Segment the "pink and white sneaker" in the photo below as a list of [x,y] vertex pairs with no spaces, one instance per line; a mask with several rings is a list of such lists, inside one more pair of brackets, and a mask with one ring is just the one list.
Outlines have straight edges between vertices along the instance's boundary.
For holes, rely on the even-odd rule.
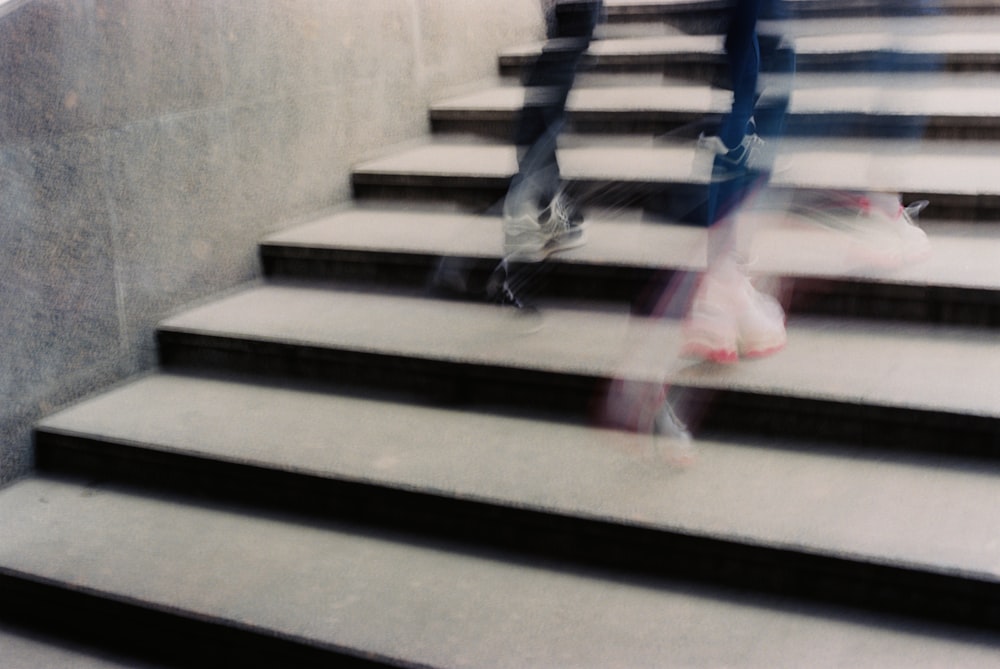
[[756,290],[747,277],[735,271],[710,273],[703,278],[689,313],[682,327],[684,340],[681,356],[725,364],[734,363],[741,358],[761,358],[780,351],[786,345],[785,314],[777,299]]

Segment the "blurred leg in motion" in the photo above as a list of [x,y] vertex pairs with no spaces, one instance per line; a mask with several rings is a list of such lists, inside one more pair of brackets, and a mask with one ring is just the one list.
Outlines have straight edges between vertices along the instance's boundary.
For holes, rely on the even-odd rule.
[[733,93],[732,105],[715,136],[701,135],[698,151],[713,158],[705,215],[708,232],[707,268],[696,291],[683,328],[685,341],[681,355],[721,363],[732,363],[740,359],[767,356],[783,348],[786,340],[783,309],[773,297],[757,290],[744,272],[750,234],[738,227],[741,211],[768,182],[773,168],[773,145],[780,135],[788,102],[788,82],[782,83],[786,90],[762,101],[759,85],[762,63],[789,76],[794,68],[794,54],[775,36],[758,37],[757,24],[763,11],[768,18],[779,18],[779,9],[765,0],[737,0],[732,7],[724,45]]
[[584,244],[582,219],[576,206],[570,199],[563,184],[556,153],[558,138],[565,123],[567,100],[584,53],[590,44],[602,7],[600,0],[558,1],[552,10],[549,39],[526,79],[526,100],[518,121],[514,139],[518,152],[518,172],[513,178],[503,205],[504,233],[504,259],[513,262],[537,262],[555,252]]

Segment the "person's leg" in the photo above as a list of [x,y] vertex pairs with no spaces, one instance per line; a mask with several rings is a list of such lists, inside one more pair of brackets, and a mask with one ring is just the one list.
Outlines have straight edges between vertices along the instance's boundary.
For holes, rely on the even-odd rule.
[[724,44],[728,62],[733,98],[730,111],[723,119],[717,136],[729,152],[716,155],[713,166],[713,181],[709,184],[705,223],[709,226],[708,258],[709,268],[731,256],[735,236],[733,214],[750,191],[760,185],[760,176],[750,171],[747,162],[749,147],[740,147],[749,133],[749,127],[758,95],[758,83],[760,63],[760,53],[756,27],[762,0],[738,0],[733,7]]
[[[582,243],[582,232],[567,228],[573,215],[568,202],[553,202],[562,183],[556,152],[559,135],[564,125],[566,104],[581,60],[592,38],[601,9],[600,0],[578,0],[573,2],[561,2],[556,5],[551,36],[526,79],[526,101],[518,121],[514,139],[518,152],[518,172],[513,178],[504,203],[505,235],[505,257],[523,260],[535,260],[555,250]],[[562,243],[549,245],[557,237],[562,237]],[[552,221],[551,230],[543,227],[547,221]]]
[[762,0],[737,0],[733,8],[724,44],[733,95],[731,110],[723,120],[718,135],[727,148],[731,149],[738,145],[747,133],[747,126],[752,116],[757,97],[760,66],[760,53],[756,27]]
[[758,97],[758,78],[761,59],[756,27],[761,0],[739,0],[733,8],[725,45],[732,80],[733,105],[720,126],[718,138],[723,146],[717,148],[706,208],[707,238],[707,267],[685,321],[684,355],[719,362],[734,362],[740,358],[766,355],[783,347],[785,342],[784,315],[780,305],[769,296],[757,292],[743,272],[740,255],[736,250],[738,216],[748,197],[766,184],[769,174],[750,164],[750,152],[756,148],[752,142],[759,142],[751,122]]

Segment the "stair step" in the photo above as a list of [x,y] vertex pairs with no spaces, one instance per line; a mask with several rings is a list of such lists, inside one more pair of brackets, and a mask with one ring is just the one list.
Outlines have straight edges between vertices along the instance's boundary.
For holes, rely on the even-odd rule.
[[[906,135],[919,139],[1000,138],[1000,122],[995,111],[1000,108],[1000,93],[993,84],[992,75],[970,74],[952,75],[855,75],[804,75],[797,77],[785,126],[786,136],[814,135],[888,137]],[[571,93],[567,108],[574,132],[660,134],[723,115],[729,108],[732,93],[707,86],[656,84],[578,87]],[[514,123],[524,103],[525,88],[507,85],[442,100],[431,107],[430,118],[435,132],[474,133],[505,139],[512,137]]]
[[[1000,155],[1000,142],[918,142],[903,140],[811,140],[787,138],[780,143],[778,163],[786,166],[772,176],[771,187],[791,189],[831,189],[896,192],[906,201],[931,200],[925,215],[934,218],[1000,218],[1000,190],[996,155]],[[514,146],[496,143],[449,142],[439,140],[396,150],[393,154],[360,163],[352,173],[356,198],[416,198],[445,199],[471,206],[487,207],[495,204],[504,194],[517,165]],[[709,179],[708,168],[698,166],[694,142],[655,142],[648,139],[620,137],[608,142],[590,141],[567,137],[558,155],[564,179],[590,191],[610,205],[619,206],[680,189],[704,188]]]
[[[1000,256],[1000,225],[924,222],[933,252],[927,260],[906,266],[878,266],[867,258],[859,258],[858,246],[874,253],[880,249],[818,224],[773,222],[771,213],[758,212],[752,253],[755,274],[782,278],[783,293],[792,312],[1000,327],[1000,272],[995,259]],[[270,235],[261,242],[261,253],[266,275],[276,278],[342,279],[387,285],[434,286],[448,272],[463,282],[467,297],[485,299],[485,285],[499,260],[502,235],[501,218],[444,211],[407,211],[385,208],[353,208],[332,213]],[[641,301],[674,270],[699,270],[705,267],[706,232],[700,227],[645,221],[638,212],[594,213],[588,216],[588,244],[553,256],[532,291],[545,296],[621,301],[641,311]]]
[[608,384],[620,379],[656,388],[666,380],[681,388],[698,389],[692,402],[712,408],[706,424],[759,433],[855,440],[865,443],[997,455],[1000,410],[1000,361],[995,354],[995,333],[978,329],[842,321],[800,317],[789,321],[789,342],[782,354],[745,364],[726,366],[690,364],[678,358],[680,327],[674,320],[637,318],[618,312],[546,307],[537,318],[493,306],[345,289],[332,291],[325,285],[259,285],[163,321],[158,334],[162,363],[169,368],[206,367],[305,377],[345,384],[397,389],[442,401],[548,407],[577,414],[602,409]]
[[[859,574],[885,567],[880,583],[886,591],[905,573],[907,606],[944,576],[955,578],[953,595],[964,601],[971,586],[986,602],[1000,594],[1000,545],[983,543],[1000,521],[993,512],[998,465],[971,469],[955,459],[889,458],[847,449],[829,450],[806,444],[700,441],[698,464],[681,472],[642,455],[651,445],[645,436],[514,416],[467,412],[367,398],[339,396],[304,387],[252,384],[243,380],[155,374],[57,414],[38,426],[39,459],[43,470],[76,477],[98,476],[156,488],[175,486],[184,492],[203,490],[274,508],[276,499],[297,511],[407,528],[583,562],[605,564],[666,575],[726,579],[715,570],[720,561],[738,566],[733,585],[754,587],[745,576],[752,560],[755,580],[768,571],[775,591],[794,594],[811,589],[800,581],[814,576],[798,561],[823,563],[827,579],[855,591]],[[628,556],[607,557],[605,545],[634,548]],[[661,542],[676,542],[676,560],[663,556]],[[885,503],[889,498],[912,500],[904,506]],[[838,599],[835,592],[818,593],[819,597]]]
[[[796,56],[796,70],[800,72],[835,71],[995,71],[1000,65],[1000,49],[995,38],[1000,31],[1000,15],[985,16],[932,16],[876,20],[865,18],[813,21],[783,21],[778,29],[792,40]],[[664,34],[594,40],[584,59],[586,69],[598,71],[655,72],[700,78],[721,76],[724,63],[722,37],[718,34]],[[504,49],[499,56],[500,73],[509,75],[517,73],[540,54],[543,43],[539,42]]]
[[[919,663],[938,658],[971,667],[996,657],[987,635],[958,636],[946,627],[875,620],[841,610],[810,606],[775,597],[764,600],[664,582],[569,569],[553,563],[506,561],[499,554],[463,551],[427,540],[412,544],[399,537],[325,524],[295,523],[294,519],[246,514],[233,509],[197,506],[177,500],[146,497],[108,487],[30,478],[0,493],[5,540],[0,548],[0,562],[6,583],[61,589],[52,599],[60,603],[79,592],[120,605],[117,620],[95,605],[84,625],[119,624],[124,633],[139,633],[158,646],[173,646],[194,656],[206,650],[172,627],[155,630],[141,625],[153,614],[186,622],[190,626],[228,627],[265,646],[283,644],[285,657],[254,655],[240,644],[212,648],[224,659],[250,661],[249,666],[275,666],[282,659],[298,666],[326,666],[338,656],[376,664],[440,667],[487,663],[491,666],[658,666],[666,656],[682,664],[699,664],[708,653],[722,665],[774,666],[785,663],[838,664],[848,648],[863,648],[866,659]],[[48,527],[49,541],[38,542],[37,527]]]

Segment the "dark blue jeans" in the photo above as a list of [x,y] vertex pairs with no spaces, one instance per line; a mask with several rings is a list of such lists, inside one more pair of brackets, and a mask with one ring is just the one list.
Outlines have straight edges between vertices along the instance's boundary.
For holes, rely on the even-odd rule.
[[[731,148],[739,145],[747,132],[750,119],[754,119],[756,132],[768,141],[775,141],[781,136],[789,101],[790,90],[768,97],[765,103],[759,104],[759,75],[764,71],[791,77],[795,67],[794,51],[783,44],[780,36],[758,35],[757,24],[759,18],[782,18],[783,10],[781,0],[737,0],[732,6],[724,44],[733,96],[732,106],[721,122],[718,135],[725,145]],[[765,167],[736,174],[730,179],[710,184],[706,209],[706,225],[713,225],[733,212],[745,199],[747,195],[767,182],[770,169]]]
[[545,206],[559,188],[561,177],[556,155],[557,139],[565,123],[567,99],[573,85],[580,62],[591,41],[602,7],[602,0],[580,0],[558,3],[549,22],[549,39],[524,80],[528,97],[519,117],[513,139],[518,149],[518,171],[511,184],[508,198],[521,206]]

